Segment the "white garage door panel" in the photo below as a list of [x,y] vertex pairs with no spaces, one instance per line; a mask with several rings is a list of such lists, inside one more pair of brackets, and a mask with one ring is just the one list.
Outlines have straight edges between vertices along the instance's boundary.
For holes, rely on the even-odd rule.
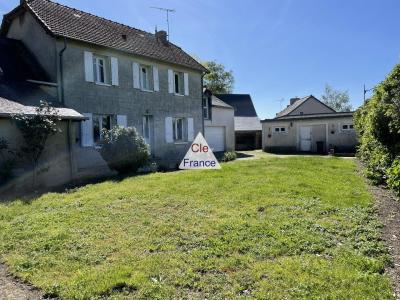
[[205,138],[208,144],[214,152],[223,151],[225,150],[225,128],[221,126],[219,127],[205,127]]

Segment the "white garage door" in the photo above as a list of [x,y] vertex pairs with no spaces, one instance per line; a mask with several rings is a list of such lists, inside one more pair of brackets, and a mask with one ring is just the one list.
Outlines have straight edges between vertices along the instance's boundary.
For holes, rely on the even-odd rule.
[[208,144],[214,152],[223,151],[225,150],[225,129],[222,125],[218,127],[205,127],[205,138]]

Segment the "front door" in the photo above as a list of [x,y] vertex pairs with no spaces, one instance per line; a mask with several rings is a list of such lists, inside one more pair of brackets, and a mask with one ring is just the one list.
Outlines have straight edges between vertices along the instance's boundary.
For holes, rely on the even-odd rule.
[[306,152],[312,151],[311,150],[311,127],[300,127],[300,150]]
[[145,140],[145,141],[149,146],[151,151],[153,147],[153,116],[149,115],[144,115],[143,118],[143,136]]

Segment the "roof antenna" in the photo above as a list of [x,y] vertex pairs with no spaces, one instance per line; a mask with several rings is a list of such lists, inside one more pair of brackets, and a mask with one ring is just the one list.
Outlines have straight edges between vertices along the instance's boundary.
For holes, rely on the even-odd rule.
[[282,99],[277,100],[280,104],[280,108],[282,111],[282,103],[284,102],[284,98],[280,98]]
[[170,33],[169,22],[169,13],[175,12],[175,10],[173,9],[158,7],[149,7],[153,9],[157,9],[163,11],[167,12],[166,13],[167,21],[167,32],[168,42],[169,40]]

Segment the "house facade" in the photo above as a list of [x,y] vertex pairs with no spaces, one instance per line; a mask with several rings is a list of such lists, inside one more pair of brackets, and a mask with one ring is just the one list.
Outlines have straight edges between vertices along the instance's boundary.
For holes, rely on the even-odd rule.
[[109,129],[115,125],[135,127],[150,146],[152,156],[156,159],[173,165],[181,160],[195,135],[203,130],[202,76],[207,70],[182,50],[169,41],[164,30],[152,34],[46,0],[22,1],[18,7],[4,17],[1,29],[1,36],[21,41],[42,66],[51,81],[58,86],[58,100],[67,107],[74,109],[85,116],[87,120],[75,124],[73,149],[75,153],[74,170],[77,178],[87,172],[98,171],[107,167],[97,151],[103,128]]
[[323,154],[332,151],[339,153],[354,153],[357,145],[357,136],[353,124],[353,112],[337,112],[323,103],[311,95],[303,98],[292,98],[289,105],[285,109],[278,113],[274,119],[267,119],[262,121],[262,141],[263,149],[268,152],[281,153],[310,152]]
[[261,148],[261,125],[260,120],[257,114],[250,95],[248,94],[217,94],[216,97],[234,108],[234,115],[235,137],[235,150],[252,150]]
[[213,95],[210,90],[205,89],[203,98],[204,134],[206,141],[214,152],[233,151],[235,150],[235,139],[234,116],[234,108]]

